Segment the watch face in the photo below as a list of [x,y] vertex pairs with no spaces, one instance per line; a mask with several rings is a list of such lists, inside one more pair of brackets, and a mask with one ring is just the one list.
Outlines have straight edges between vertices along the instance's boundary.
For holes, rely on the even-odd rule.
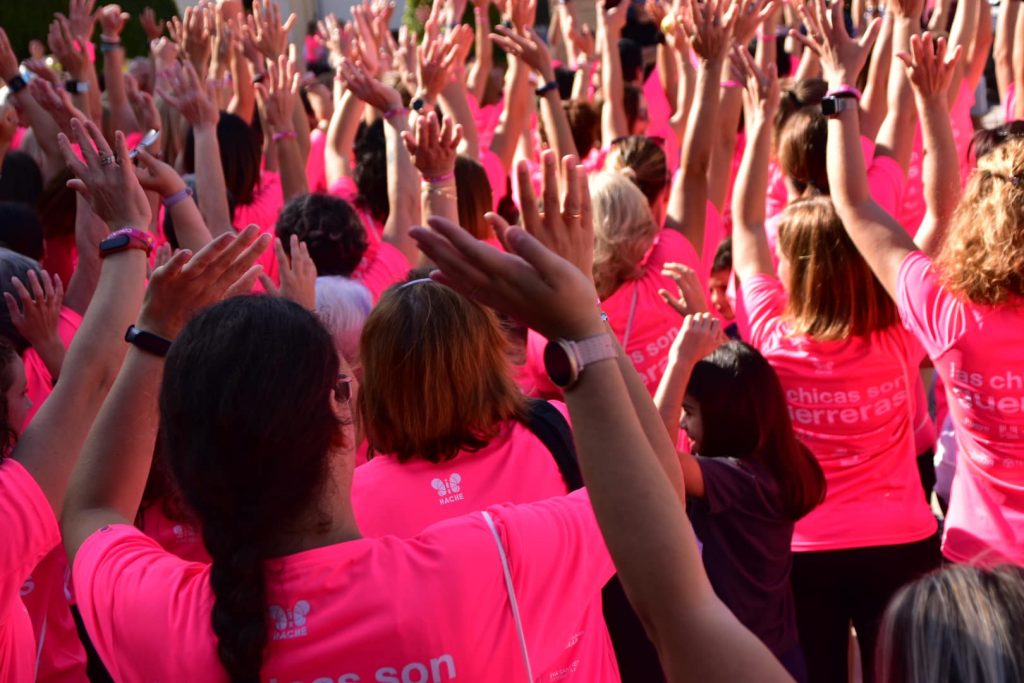
[[575,380],[576,372],[573,361],[564,347],[556,341],[549,341],[544,350],[544,361],[545,369],[549,377],[556,386],[567,387]]

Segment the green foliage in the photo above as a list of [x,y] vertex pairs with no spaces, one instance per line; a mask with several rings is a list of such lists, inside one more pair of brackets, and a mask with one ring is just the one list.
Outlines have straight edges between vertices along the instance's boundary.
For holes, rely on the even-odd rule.
[[[7,33],[13,48],[20,58],[27,58],[29,53],[28,47],[31,39],[40,39],[45,43],[49,25],[55,12],[68,13],[69,0],[0,0],[0,25]],[[160,19],[168,19],[178,11],[174,0],[120,0],[121,8],[132,15],[121,36],[129,57],[146,54],[148,50],[145,36],[138,19],[145,7],[152,7]],[[93,39],[98,40],[99,25]],[[102,0],[98,0],[97,6],[104,4]]]

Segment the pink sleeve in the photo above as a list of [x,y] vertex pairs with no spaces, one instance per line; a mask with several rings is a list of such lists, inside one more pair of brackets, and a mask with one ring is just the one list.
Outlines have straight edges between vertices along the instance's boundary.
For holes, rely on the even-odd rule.
[[776,277],[760,274],[752,277],[741,283],[742,296],[750,328],[750,343],[760,349],[767,339],[770,333],[780,322],[786,299],[785,293],[781,283]]
[[899,164],[892,157],[875,156],[867,171],[869,188],[871,195],[877,203],[891,215],[895,216],[901,205],[906,182],[906,178]]
[[387,288],[405,278],[411,268],[408,260],[403,253],[389,243],[382,241],[377,249],[373,259],[365,270],[355,277],[369,289],[375,303]]
[[964,304],[943,288],[929,258],[920,251],[914,251],[909,254],[901,265],[897,281],[897,306],[904,326],[916,336],[928,354],[933,358],[943,353],[965,333],[966,321]]
[[12,608],[19,604],[19,589],[42,558],[60,542],[59,527],[53,511],[43,492],[29,472],[19,462],[7,457],[0,465],[0,519],[3,525],[3,532],[0,536],[0,626],[5,624]]
[[205,646],[215,648],[212,627],[202,620],[198,604],[209,596],[206,577],[207,565],[186,562],[163,550],[156,542],[131,525],[117,524],[103,527],[88,537],[77,552],[72,570],[77,602],[83,621],[95,647],[115,680],[132,680],[129,670],[137,664],[131,653],[147,649],[146,644],[168,639],[172,633],[175,642],[186,643],[189,649]]
[[[25,366],[26,378],[28,395],[32,402],[32,406],[27,415],[25,426],[27,425],[51,393],[53,388],[52,378],[42,359],[34,349],[30,348],[25,353],[23,358]],[[64,307],[61,311],[58,323],[58,334],[67,349],[68,348],[82,322],[82,316],[69,308]]]
[[579,621],[579,617],[585,606],[595,600],[604,584],[613,576],[614,568],[599,529],[585,488],[569,494],[526,505],[497,507],[489,510],[506,550],[531,654],[536,650],[539,661],[550,661],[554,656],[543,652],[564,648],[565,637]]

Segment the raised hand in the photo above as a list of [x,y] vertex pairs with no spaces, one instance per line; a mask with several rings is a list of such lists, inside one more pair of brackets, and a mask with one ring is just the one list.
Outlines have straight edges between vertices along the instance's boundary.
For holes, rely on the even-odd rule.
[[19,63],[5,31],[0,27],[0,76],[4,81],[8,81],[16,76],[20,75],[19,68]]
[[71,123],[72,136],[79,145],[83,159],[79,159],[73,151],[68,137],[62,133],[58,135],[60,150],[69,169],[75,177],[67,182],[67,186],[83,196],[95,214],[107,223],[111,229],[130,227],[144,230],[150,225],[151,211],[148,199],[133,171],[124,135],[119,131],[115,133],[116,155],[98,128],[93,122],[73,119]]
[[[90,41],[92,36],[99,12],[94,11],[96,0],[70,0],[69,11],[67,19],[74,36],[84,41]],[[57,18],[62,18],[60,14]]]
[[266,59],[273,61],[285,54],[288,41],[288,33],[298,17],[293,12],[282,24],[280,7],[275,0],[255,0],[253,4],[253,13],[248,18],[249,33],[253,40],[255,45]]
[[428,36],[424,44],[419,51],[419,59],[417,77],[419,84],[419,94],[432,104],[439,94],[449,82],[451,71],[461,50],[461,42],[460,31],[457,30],[445,38]]
[[397,90],[381,82],[369,74],[362,65],[348,60],[343,60],[338,68],[337,74],[345,82],[348,89],[358,98],[383,113],[395,111],[402,107],[402,99]]
[[424,117],[416,119],[414,131],[403,131],[402,137],[406,147],[416,167],[420,172],[424,179],[446,176],[454,172],[457,148],[462,138],[462,126],[454,124],[453,118],[445,118],[440,127],[436,112],[430,112]]
[[137,80],[130,75],[126,74],[124,79],[127,98],[136,120],[143,130],[155,129],[159,131],[162,127],[162,118],[153,96],[140,88]]
[[329,62],[332,66],[337,67],[341,60],[347,55],[343,47],[343,28],[336,16],[333,14],[328,14],[324,19],[317,22],[318,34],[328,48],[329,54]]
[[271,130],[277,133],[293,131],[292,112],[299,93],[300,75],[296,71],[295,63],[282,55],[276,62],[268,61],[267,77],[263,82],[256,84],[257,99]]
[[178,44],[166,37],[161,37],[156,40],[150,42],[150,51],[154,61],[156,71],[158,76],[167,69],[171,69],[176,64],[180,49]]
[[22,62],[22,65],[38,78],[33,80],[42,80],[50,84],[55,87],[63,87],[62,81],[55,71],[47,65],[46,61],[41,59],[29,59]]
[[29,270],[26,284],[16,277],[11,278],[17,297],[7,291],[3,295],[14,327],[31,345],[42,353],[49,349],[58,349],[63,352],[63,343],[58,333],[58,326],[63,301],[64,291],[59,275],[52,277],[44,270],[37,274],[35,270]]
[[99,11],[98,18],[100,24],[103,38],[118,39],[126,23],[130,18],[130,14],[123,11],[119,5],[113,4],[103,6]]
[[458,225],[441,218],[431,218],[430,229],[416,226],[411,233],[419,247],[439,269],[431,277],[482,303],[505,313],[548,338],[583,339],[603,333],[605,329],[597,307],[597,295],[590,277],[581,272],[578,266],[554,253],[523,229],[511,226],[504,232],[504,241],[510,251],[505,253],[475,238]]
[[57,90],[48,82],[42,79],[33,79],[28,85],[28,90],[39,105],[51,116],[58,127],[65,135],[71,136],[71,121],[75,119],[84,120],[89,118],[73,105],[70,94],[63,89]]
[[613,7],[609,7],[602,2],[599,17],[603,22],[605,31],[611,31],[616,35],[621,32],[625,25],[628,17],[628,5],[620,4]]
[[185,63],[184,66],[177,65],[165,73],[163,81],[158,87],[159,96],[177,110],[194,126],[203,124],[216,125],[219,119],[219,112],[214,84],[208,83],[204,87],[192,63]]
[[194,7],[186,7],[182,19],[172,18],[169,30],[172,38],[186,55],[198,73],[205,74],[207,69],[212,51],[212,42],[211,37],[213,29],[212,9],[202,2]]
[[947,58],[947,43],[944,37],[934,38],[930,31],[920,35],[911,35],[910,40],[911,55],[901,51],[897,55],[905,65],[908,78],[917,96],[923,99],[935,97],[946,97],[958,61],[962,54],[962,45],[957,45]]
[[776,9],[775,0],[739,0],[736,6],[736,21],[733,31],[734,42],[741,46],[747,46],[753,38],[758,28]]
[[535,20],[537,8],[537,0],[508,0],[509,6],[510,20],[517,31],[521,33],[525,30],[533,27]]
[[139,327],[170,340],[174,339],[185,325],[199,310],[228,297],[249,292],[262,269],[254,264],[270,242],[270,235],[261,235],[256,226],[250,226],[237,235],[225,234],[214,240],[194,255],[187,250],[178,250],[167,263],[153,271],[139,317]]
[[501,25],[495,27],[495,32],[490,35],[491,40],[509,53],[520,59],[547,81],[553,79],[554,75],[551,60],[551,55],[547,47],[532,29],[528,29],[521,35]]
[[745,47],[737,46],[733,49],[732,58],[732,68],[737,80],[745,85],[744,100],[749,112],[758,112],[762,121],[772,121],[779,107],[780,97],[780,89],[776,65],[772,64],[765,70],[760,69],[749,52]]
[[139,18],[140,23],[149,41],[157,40],[163,33],[167,23],[163,20],[158,20],[155,11],[150,7],[146,7],[141,14]]
[[685,265],[677,263],[666,263],[663,267],[661,272],[663,276],[671,277],[677,285],[677,293],[674,295],[664,289],[659,289],[659,294],[664,301],[678,313],[683,316],[699,313],[706,313],[708,309],[702,285],[695,271],[691,268]]
[[720,325],[719,320],[709,313],[704,312],[686,316],[670,352],[678,360],[692,365],[709,355],[725,341]]
[[358,51],[359,59],[368,72],[376,76],[380,74],[382,64],[379,58],[378,44],[371,25],[373,19],[368,15],[370,11],[366,5],[356,4],[351,9],[354,29],[355,45]]
[[316,311],[316,283],[317,273],[315,265],[309,254],[307,244],[300,241],[296,234],[290,236],[289,250],[287,254],[280,239],[275,239],[274,244],[275,255],[279,268],[280,288],[276,287],[271,279],[264,274],[260,274],[260,281],[269,294],[291,300],[311,311]]
[[139,163],[135,168],[135,173],[140,183],[145,190],[157,193],[162,197],[169,197],[186,188],[185,182],[173,167],[157,158],[144,149],[140,149],[137,159]]
[[86,51],[74,34],[68,18],[58,15],[50,25],[48,35],[47,42],[51,51],[60,63],[64,71],[71,74],[78,74],[88,58]]
[[872,19],[861,37],[856,40],[850,37],[846,29],[843,16],[843,0],[835,0],[831,7],[827,7],[825,0],[810,0],[807,6],[796,6],[807,29],[807,36],[794,29],[790,29],[790,35],[818,55],[821,63],[824,78],[831,83],[855,83],[858,76],[870,56],[872,46],[880,30],[881,19]]
[[[546,247],[576,266],[587,279],[592,280],[594,240],[592,210],[585,169],[574,155],[568,155],[561,160],[565,182],[560,199],[555,154],[548,149],[542,155],[542,188],[543,212],[539,210],[537,200],[534,195],[527,165],[521,161],[517,168],[521,197],[521,220],[526,231]],[[509,248],[508,236],[511,229],[501,216],[489,212],[486,217],[501,241]]]
[[723,15],[723,11],[729,0],[710,0],[704,3],[699,3],[695,0],[687,0],[689,4],[689,15],[683,14],[683,22],[693,49],[699,58],[706,62],[723,59],[731,45],[734,28],[738,17],[738,12],[735,5],[731,5]]

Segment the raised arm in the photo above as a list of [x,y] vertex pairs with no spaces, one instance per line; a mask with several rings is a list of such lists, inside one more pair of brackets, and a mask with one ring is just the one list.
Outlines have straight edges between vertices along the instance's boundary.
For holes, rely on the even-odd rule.
[[[902,64],[896,59],[891,59],[887,93],[887,111],[876,139],[875,156],[890,156],[897,162],[905,173],[908,171],[914,143],[916,119],[911,90]],[[890,9],[894,15],[892,54],[909,51],[910,36],[920,32],[921,0],[910,0],[904,4],[892,3]],[[859,71],[842,74],[847,78],[855,79]],[[825,75],[831,87],[838,87]]]
[[693,48],[699,59],[695,100],[690,112],[682,148],[680,166],[681,172],[674,180],[668,202],[665,227],[680,231],[691,243],[697,254],[701,254],[703,249],[708,191],[708,175],[715,136],[708,133],[717,127],[721,73],[728,55],[737,14],[733,9],[723,16],[725,0],[700,4],[691,0],[692,24],[689,31],[693,37]]
[[[762,682],[791,680],[775,658],[759,640],[746,630],[714,594],[703,568],[696,540],[666,467],[673,467],[678,481],[678,464],[665,463],[649,440],[629,389],[619,364],[598,361],[587,366],[576,383],[565,391],[575,431],[581,467],[596,517],[627,594],[659,652],[669,680],[746,681],[754,670]],[[441,268],[441,278],[463,293],[513,316],[551,339],[581,340],[608,334],[594,307],[596,296],[592,281],[570,262],[554,254],[520,228],[510,228],[504,236],[512,253],[502,253],[472,238],[460,228],[443,221],[432,221],[433,230],[417,229],[414,233],[422,248]],[[643,397],[656,421],[661,422],[649,398]]]
[[282,55],[276,64],[268,61],[267,79],[257,85],[257,97],[261,111],[270,130],[271,140],[277,154],[284,202],[308,192],[306,165],[300,146],[293,120],[293,112],[299,99],[298,95],[300,74],[296,72],[295,62]]
[[493,65],[493,49],[489,37],[491,27],[489,14],[490,0],[473,0],[475,24],[474,43],[474,61],[468,69],[467,78],[467,89],[474,97],[478,104],[482,102]]
[[103,54],[104,81],[107,103],[110,114],[110,125],[112,129],[128,132],[139,130],[139,124],[129,103],[124,81],[125,57],[124,47],[121,42],[120,34],[130,16],[127,12],[123,12],[117,4],[103,6],[99,14],[99,20],[101,27],[101,50]]
[[438,216],[458,224],[457,188],[455,178],[455,165],[461,129],[451,118],[446,118],[441,125],[434,111],[416,118],[413,131],[402,132],[402,137],[405,147],[422,179],[421,202],[423,218]]
[[60,63],[63,70],[69,75],[79,92],[73,94],[75,106],[84,112],[94,121],[101,116],[102,112],[95,68],[88,56],[82,40],[76,38],[72,31],[70,22],[59,14],[50,25],[48,36],[48,46]]
[[886,116],[888,106],[887,95],[892,56],[893,15],[887,12],[883,17],[879,36],[874,45],[869,62],[867,80],[860,105],[861,134],[873,140],[877,135]]
[[346,61],[340,67],[342,76],[352,94],[378,110],[383,117],[387,160],[387,188],[390,210],[381,238],[400,250],[412,264],[418,261],[419,253],[415,244],[409,236],[409,229],[420,221],[420,199],[413,190],[420,182],[419,174],[402,140],[403,133],[409,131],[409,112],[402,105],[401,97],[395,89],[380,82],[358,63]]
[[1008,87],[1016,81],[1014,72],[1017,23],[1020,6],[1018,2],[1007,2],[999,4],[999,15],[996,27],[993,54],[997,86],[1000,102],[1006,102]]
[[[949,32],[948,43],[950,51],[959,47],[968,55],[977,32],[978,16],[981,10],[982,0],[958,0],[953,22]],[[952,108],[961,90],[961,84],[965,76],[969,63],[967,59],[957,62],[947,96],[947,108]]]
[[515,157],[516,149],[522,131],[526,126],[529,108],[530,86],[528,77],[530,69],[521,59],[513,57],[510,61],[504,84],[505,92],[504,108],[495,130],[490,149],[500,160],[507,175],[511,171]]
[[614,139],[630,134],[624,106],[624,88],[618,43],[627,19],[628,4],[621,4],[614,7],[608,7],[602,2],[598,7],[598,47],[601,57],[601,93],[603,101],[601,116],[602,143],[606,148]]
[[213,237],[229,232],[234,232],[228,199],[217,133],[219,116],[213,84],[207,81],[205,89],[195,69],[189,62],[168,72],[165,77],[165,86],[160,93],[161,97],[181,113],[192,126],[195,149],[194,157],[202,162],[196,164],[196,183],[198,191],[198,205],[206,226]]
[[[125,351],[124,331],[139,310],[147,267],[146,251],[133,248],[108,255],[104,260],[97,291],[64,361],[60,381],[21,437],[12,455],[33,475],[57,514],[61,511],[68,480],[88,430],[118,371]],[[127,160],[128,151],[123,134],[116,134],[116,156],[94,123],[75,121],[72,125],[74,136],[81,147],[84,163],[75,156],[66,137],[61,134],[60,143],[65,160],[76,178],[68,183],[74,189],[87,194],[95,212],[114,230],[134,226],[143,228],[149,224],[149,204],[128,163],[118,163],[117,158]]]
[[468,102],[465,63],[473,38],[472,30],[467,26],[460,26],[453,31],[454,39],[459,46],[452,63],[452,76],[440,93],[440,99],[447,113],[461,126],[463,134],[459,152],[476,160],[480,159],[479,139],[475,121]]
[[145,151],[140,151],[138,159],[137,175],[144,188],[158,194],[167,213],[173,220],[176,239],[180,248],[196,252],[206,246],[213,238],[196,203],[192,198],[192,193],[178,173],[172,167]]
[[[68,492],[62,522],[65,547],[72,562],[79,547],[94,532],[107,524],[130,524],[136,515],[151,467],[158,424],[158,398],[164,363],[162,356],[132,347],[86,440]],[[194,256],[181,250],[166,264],[154,271],[136,327],[172,342],[194,312],[226,296],[248,292],[260,268],[252,264],[270,241],[269,235],[258,236],[257,228],[252,227],[237,236],[223,235]]]
[[771,141],[774,117],[778,110],[780,94],[776,69],[772,65],[766,73],[760,72],[746,51],[735,51],[736,63],[746,75],[745,91],[747,136],[745,147],[732,197],[732,238],[733,270],[740,283],[757,274],[775,275],[773,261],[764,227],[765,215],[765,198],[768,187],[768,168],[771,152]]
[[943,37],[936,40],[927,32],[923,37],[913,36],[911,40],[912,55],[902,54],[898,56],[906,64],[909,79],[913,87],[917,110],[921,123],[925,153],[922,170],[925,200],[927,209],[925,217],[915,236],[915,244],[932,258],[937,255],[961,195],[960,163],[948,112],[948,90],[956,80],[957,63],[963,53],[962,46],[956,46],[946,60],[947,46]]

